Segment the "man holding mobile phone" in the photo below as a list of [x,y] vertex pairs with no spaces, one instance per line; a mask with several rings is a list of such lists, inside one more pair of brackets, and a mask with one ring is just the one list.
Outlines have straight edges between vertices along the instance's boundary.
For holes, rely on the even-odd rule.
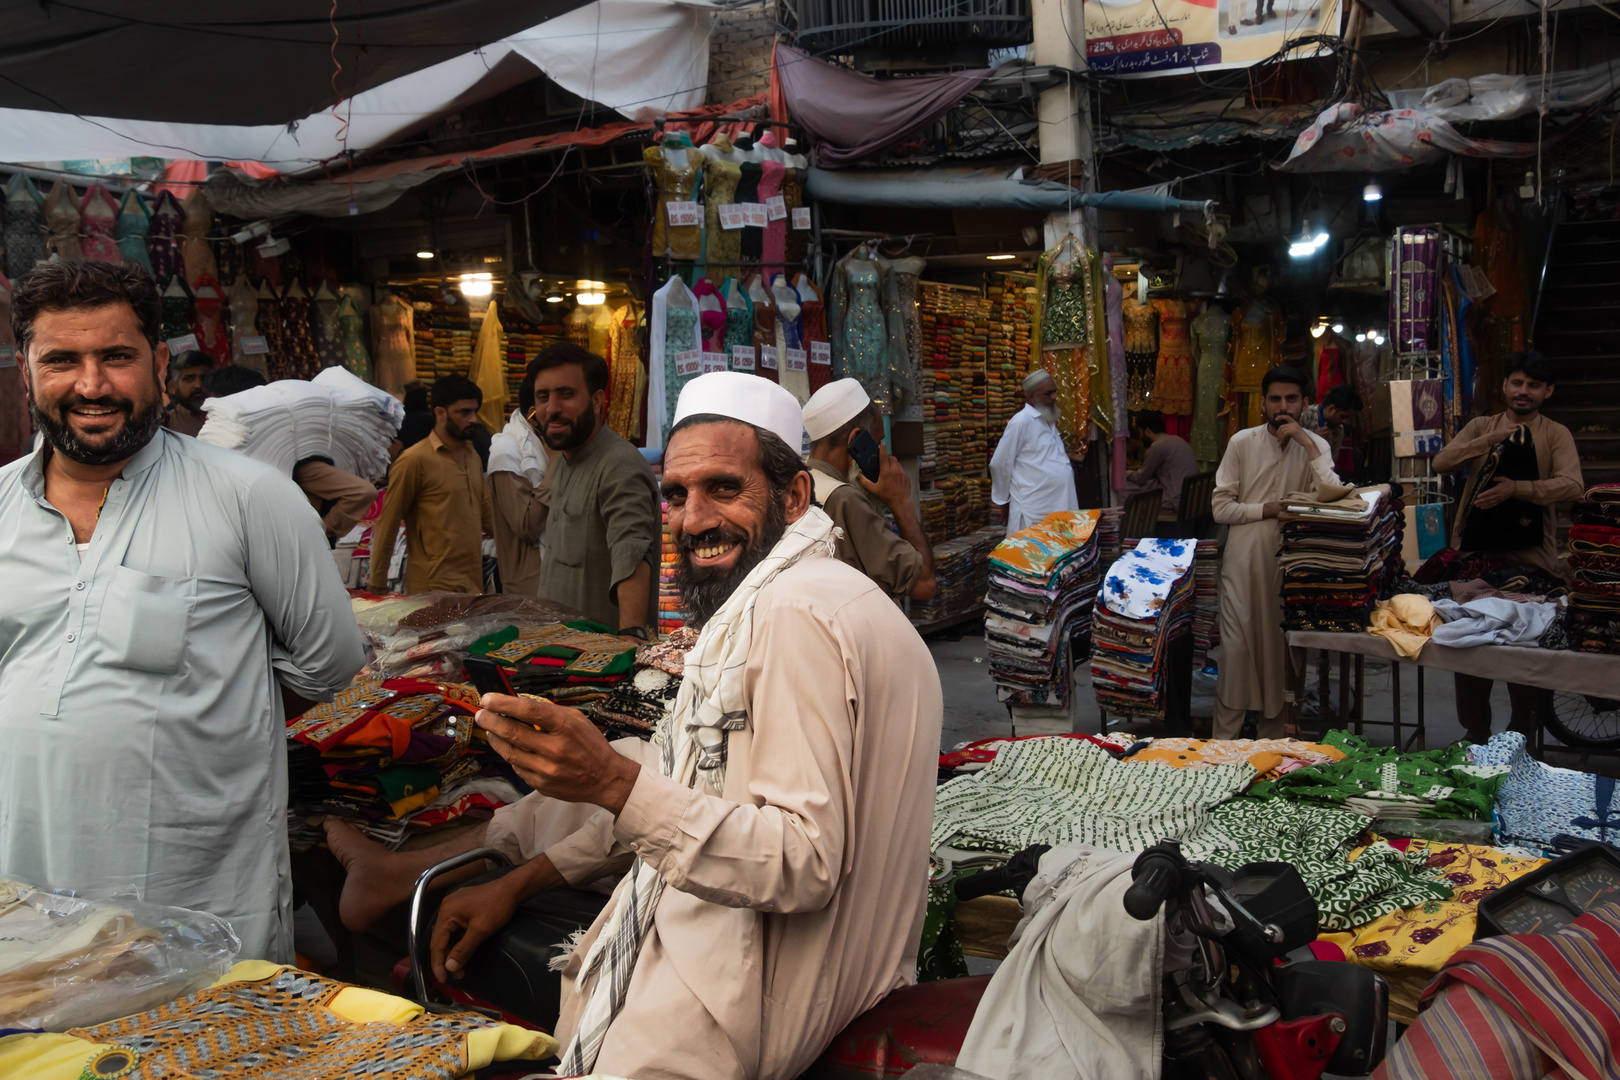
[[[937,590],[931,550],[912,499],[911,481],[897,459],[889,455],[881,440],[881,418],[857,379],[848,378],[831,382],[813,394],[804,409],[804,426],[812,442],[809,464],[816,499],[843,534],[836,544],[835,557],[865,574],[892,597],[906,596],[919,601],[931,599]],[[892,512],[900,535],[889,528],[874,499]]]

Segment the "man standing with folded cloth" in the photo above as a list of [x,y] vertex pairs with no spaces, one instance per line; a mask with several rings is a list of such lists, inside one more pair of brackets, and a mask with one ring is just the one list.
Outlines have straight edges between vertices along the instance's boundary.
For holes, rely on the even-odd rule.
[[[897,459],[889,455],[881,439],[881,421],[860,381],[848,377],[823,386],[808,400],[803,412],[805,430],[812,441],[809,464],[816,499],[842,533],[835,548],[836,557],[865,574],[891,596],[927,600],[937,592],[931,550],[912,499],[911,481]],[[879,477],[875,483],[864,475],[851,454],[851,447],[862,434],[876,449]],[[890,528],[871,497],[877,499],[892,512],[899,534]]]
[[1049,513],[1078,509],[1078,499],[1072,466],[1057,428],[1057,386],[1050,372],[1038,367],[1023,379],[1026,406],[1009,421],[990,463],[992,483],[991,499],[998,514],[1005,514],[1008,535],[1041,522]]
[[1222,557],[1219,623],[1222,638],[1212,735],[1218,739],[1237,739],[1250,709],[1259,712],[1258,738],[1283,737],[1287,666],[1281,607],[1282,572],[1278,563],[1280,499],[1292,492],[1315,492],[1318,483],[1340,483],[1330,464],[1328,442],[1299,424],[1305,407],[1303,375],[1293,369],[1279,366],[1267,372],[1262,381],[1264,423],[1233,435],[1217,471],[1211,509],[1217,522],[1231,527]]

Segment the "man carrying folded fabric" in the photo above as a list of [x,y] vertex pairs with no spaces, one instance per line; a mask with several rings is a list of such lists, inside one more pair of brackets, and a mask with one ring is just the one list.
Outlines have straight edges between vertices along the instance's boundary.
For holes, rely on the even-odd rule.
[[1291,368],[1275,367],[1262,378],[1264,424],[1238,432],[1230,441],[1217,471],[1211,509],[1217,522],[1231,527],[1222,557],[1219,623],[1222,636],[1212,734],[1218,739],[1238,738],[1249,710],[1259,711],[1258,738],[1283,737],[1287,666],[1281,607],[1282,572],[1278,563],[1280,499],[1292,492],[1314,492],[1319,482],[1336,484],[1340,481],[1330,465],[1328,442],[1299,424],[1305,407],[1303,375]]
[[[811,480],[798,456],[801,420],[796,400],[776,384],[739,372],[701,375],[682,390],[664,460],[663,489],[680,558],[683,601],[702,633],[686,659],[683,688],[663,726],[662,747],[634,740],[609,745],[580,713],[533,699],[487,696],[477,722],[537,793],[500,813],[466,847],[485,842],[527,862],[503,878],[450,895],[441,907],[433,940],[436,975],[458,972],[476,947],[526,899],[626,870],[612,899],[567,961],[559,1037],[566,1047],[560,1073],[717,1079],[797,1076],[850,1020],[914,977],[923,912],[942,702],[936,671],[920,638],[879,587],[830,555],[833,525],[811,502]],[[343,825],[327,831],[350,872],[348,885],[408,891],[414,853],[388,855]],[[566,836],[558,826],[582,819],[585,826]]]

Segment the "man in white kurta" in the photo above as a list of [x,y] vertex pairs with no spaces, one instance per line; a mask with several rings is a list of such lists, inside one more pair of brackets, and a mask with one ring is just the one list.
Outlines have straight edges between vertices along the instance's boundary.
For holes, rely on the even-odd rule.
[[1049,513],[1078,509],[1078,500],[1072,467],[1057,427],[1056,384],[1049,372],[1037,368],[1024,379],[1026,406],[1011,419],[990,462],[992,484],[991,501],[998,507],[1006,507],[1008,535],[1041,522]]
[[[292,962],[293,942],[282,687],[310,700],[331,697],[365,661],[364,645],[315,511],[291,480],[263,463],[165,430],[150,431],[167,348],[157,344],[158,291],[140,268],[68,259],[22,278],[14,296],[13,321],[32,320],[18,337],[45,440],[41,449],[0,471],[0,876],[92,895],[135,890],[148,902],[207,911],[231,922],[246,957]],[[84,502],[73,490],[92,470],[101,470]]]
[[1263,412],[1267,422],[1233,435],[1218,468],[1212,502],[1214,520],[1231,527],[1221,562],[1220,630],[1221,642],[1213,731],[1215,739],[1237,739],[1248,710],[1259,711],[1259,738],[1282,737],[1287,669],[1281,605],[1282,574],[1278,563],[1280,499],[1291,492],[1314,492],[1318,482],[1339,483],[1331,466],[1327,442],[1298,423],[1304,405],[1303,379],[1290,368],[1274,368],[1265,376]]

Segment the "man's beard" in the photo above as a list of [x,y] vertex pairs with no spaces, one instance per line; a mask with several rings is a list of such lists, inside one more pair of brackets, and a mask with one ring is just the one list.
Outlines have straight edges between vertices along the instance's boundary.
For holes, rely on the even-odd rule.
[[676,578],[687,623],[700,630],[727,600],[746,577],[771,551],[785,534],[787,526],[784,503],[774,493],[768,498],[764,525],[754,541],[745,548],[735,566],[729,570],[694,566],[691,561],[693,548],[715,544],[746,542],[747,538],[741,531],[721,526],[696,535],[683,535],[678,544],[679,559]]
[[1060,414],[1056,405],[1036,405],[1035,408],[1041,417],[1049,423],[1055,424],[1059,422]]
[[[127,399],[107,397],[89,399],[72,394],[56,403],[54,418],[38,405],[30,388],[28,396],[29,411],[34,424],[56,451],[73,461],[86,465],[103,465],[127,460],[150,442],[161,425],[162,413],[159,396],[155,395],[145,408],[137,411],[134,402]],[[92,444],[73,431],[67,418],[68,410],[81,405],[118,408],[125,413],[124,423],[111,438],[99,437],[102,441]]]
[[198,415],[204,415],[203,406],[208,399],[206,392],[199,390],[191,395],[178,399],[180,404],[184,405],[191,413]]
[[568,432],[559,437],[554,437],[548,429],[543,431],[542,437],[548,447],[555,451],[570,451],[582,446],[594,434],[596,427],[596,415],[594,402],[589,402],[585,412],[571,422],[571,426]]

